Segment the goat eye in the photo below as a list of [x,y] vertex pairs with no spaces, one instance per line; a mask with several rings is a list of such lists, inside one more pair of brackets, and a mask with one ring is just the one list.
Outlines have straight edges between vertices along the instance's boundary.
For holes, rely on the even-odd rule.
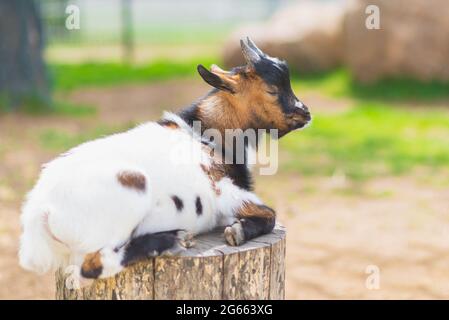
[[276,96],[277,94],[277,92],[273,91],[267,91],[267,93],[273,96]]

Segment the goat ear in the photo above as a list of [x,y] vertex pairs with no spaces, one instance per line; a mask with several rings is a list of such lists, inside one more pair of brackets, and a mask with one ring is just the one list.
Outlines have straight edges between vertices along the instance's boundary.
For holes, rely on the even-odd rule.
[[233,82],[235,82],[231,78],[229,74],[221,69],[214,65],[212,67],[212,71],[207,70],[203,65],[199,64],[197,67],[198,72],[205,82],[214,87],[221,90],[227,91],[231,93],[235,93]]

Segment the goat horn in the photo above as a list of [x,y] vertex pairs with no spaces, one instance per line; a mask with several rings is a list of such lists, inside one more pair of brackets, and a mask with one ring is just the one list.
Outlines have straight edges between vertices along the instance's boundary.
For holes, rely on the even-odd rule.
[[265,55],[256,45],[248,36],[247,38],[247,42],[250,48],[251,48],[255,51],[256,51],[258,55],[262,57],[263,56]]
[[240,43],[243,55],[246,61],[249,66],[254,67],[254,64],[261,59],[261,58],[258,53],[254,50],[246,43],[242,40],[240,40]]

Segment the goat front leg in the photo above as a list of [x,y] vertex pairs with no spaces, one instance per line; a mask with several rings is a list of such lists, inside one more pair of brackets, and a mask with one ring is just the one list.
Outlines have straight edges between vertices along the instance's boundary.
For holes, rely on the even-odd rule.
[[247,241],[264,234],[270,233],[273,229],[275,224],[276,215],[274,210],[265,205],[245,201],[235,212],[235,216],[238,220],[231,225],[225,228],[224,233],[226,241],[229,245],[236,246],[240,245]]

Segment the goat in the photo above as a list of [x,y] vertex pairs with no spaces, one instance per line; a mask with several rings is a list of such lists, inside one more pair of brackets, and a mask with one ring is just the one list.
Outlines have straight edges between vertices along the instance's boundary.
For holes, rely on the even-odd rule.
[[[215,129],[222,133],[227,129],[278,130],[279,138],[293,130],[304,127],[311,119],[308,109],[294,94],[291,88],[288,68],[286,62],[267,56],[249,38],[240,41],[246,65],[225,71],[214,65],[209,69],[198,65],[199,75],[213,88],[205,97],[178,113],[165,113],[161,121],[145,123],[125,132],[88,142],[76,147],[45,165],[35,186],[28,194],[22,210],[21,220],[23,229],[19,253],[20,263],[23,268],[41,273],[63,266],[78,265],[82,278],[104,278],[114,275],[130,264],[148,257],[176,251],[193,244],[192,235],[206,232],[218,226],[224,226],[225,241],[232,246],[237,246],[257,236],[271,232],[275,224],[275,211],[264,204],[252,191],[251,175],[246,155],[243,163],[226,163],[222,161],[226,152],[211,152],[212,145],[222,145],[226,151],[233,147],[223,141],[210,141],[201,137],[206,129]],[[187,147],[204,156],[188,163],[174,163],[171,152],[175,144]],[[257,139],[245,144],[244,154],[257,147]],[[201,123],[201,129],[195,129],[195,122]]]

